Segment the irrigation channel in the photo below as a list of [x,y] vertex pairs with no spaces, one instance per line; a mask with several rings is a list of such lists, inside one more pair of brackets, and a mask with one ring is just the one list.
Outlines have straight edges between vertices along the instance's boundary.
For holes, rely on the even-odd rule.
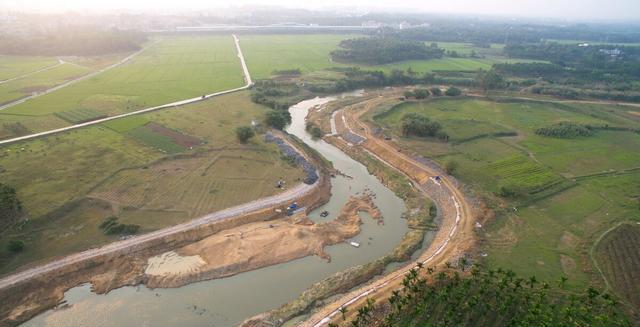
[[[287,131],[301,139],[333,163],[334,167],[352,178],[337,176],[332,179],[331,201],[309,214],[314,221],[332,220],[351,195],[362,193],[366,188],[375,194],[374,201],[383,214],[385,225],[380,225],[363,214],[362,232],[352,240],[361,244],[358,249],[345,243],[328,247],[326,251],[332,258],[330,264],[315,256],[308,257],[220,279],[195,283],[183,287],[171,289],[149,289],[144,286],[119,288],[105,295],[96,295],[90,291],[90,285],[83,285],[69,290],[65,295],[66,304],[38,315],[21,326],[194,326],[233,326],[254,315],[278,307],[295,298],[313,283],[349,267],[370,262],[390,252],[400,241],[407,230],[407,222],[400,217],[405,210],[404,202],[367,172],[366,168],[333,146],[321,140],[313,140],[305,130],[305,118],[308,112],[339,97],[359,95],[352,93],[331,97],[317,98],[301,102],[291,107],[292,122]],[[332,214],[322,219],[319,213],[326,210]]]

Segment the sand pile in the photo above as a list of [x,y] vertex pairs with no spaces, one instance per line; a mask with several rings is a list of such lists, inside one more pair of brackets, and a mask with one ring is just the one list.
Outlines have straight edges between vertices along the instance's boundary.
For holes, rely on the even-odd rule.
[[303,213],[295,216],[270,221],[253,223],[226,230],[197,242],[167,253],[149,259],[145,272],[148,279],[146,283],[148,287],[178,287],[196,281],[223,277],[312,255],[317,255],[329,261],[330,256],[323,251],[325,246],[342,242],[359,234],[361,221],[358,211],[368,212],[375,220],[382,221],[381,213],[373,202],[371,194],[367,193],[362,196],[350,198],[339,214],[334,220],[324,223],[316,224]]

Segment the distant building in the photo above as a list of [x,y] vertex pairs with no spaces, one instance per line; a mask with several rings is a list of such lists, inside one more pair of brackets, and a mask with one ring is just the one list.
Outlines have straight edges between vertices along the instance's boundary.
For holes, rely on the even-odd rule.
[[599,50],[600,52],[610,56],[612,57],[616,57],[621,55],[623,54],[622,50],[618,49],[619,48],[616,48],[612,49],[601,49]]

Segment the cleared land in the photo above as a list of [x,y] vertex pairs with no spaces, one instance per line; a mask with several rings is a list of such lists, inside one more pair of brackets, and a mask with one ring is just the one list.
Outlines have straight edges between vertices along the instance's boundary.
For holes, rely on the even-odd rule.
[[[269,78],[274,70],[284,70],[298,68],[304,73],[308,73],[333,67],[349,67],[355,65],[332,62],[330,52],[337,49],[341,40],[357,37],[364,37],[360,35],[321,35],[248,35],[242,37],[242,44],[248,65],[255,79]],[[480,58],[456,58],[446,57],[441,59],[401,62],[392,64],[375,66],[357,65],[363,69],[380,70],[388,72],[394,69],[406,69],[410,67],[417,72],[422,72],[438,70],[465,71],[474,71],[480,69],[489,69],[493,63],[512,61],[516,61],[500,56],[501,45],[494,44],[489,49],[473,47],[471,44],[438,42],[439,46],[447,50],[454,50],[461,54],[468,55],[474,50]]]
[[7,109],[0,113],[0,136],[6,137],[15,136],[16,124],[27,133],[40,131],[71,125],[68,121],[60,118],[55,114],[83,110],[91,110],[100,115],[114,115],[213,92],[237,87],[243,84],[242,70],[237,57],[233,39],[229,36],[209,36],[205,37],[169,37],[158,40],[143,52],[124,65],[117,67],[78,83]]
[[[98,227],[108,216],[118,216],[119,223],[140,225],[142,233],[185,221],[203,214],[280,192],[274,185],[280,177],[290,185],[296,184],[302,175],[301,171],[282,160],[279,150],[272,144],[265,144],[259,135],[246,145],[239,144],[235,135],[235,127],[264,119],[265,108],[252,103],[245,91],[174,109],[136,116],[3,147],[0,156],[1,177],[4,182],[16,187],[31,220],[2,233],[0,237],[1,272],[8,272],[28,262],[74,252],[114,240],[117,236],[104,234]],[[6,243],[14,238],[26,241],[25,251],[17,255],[6,253]],[[145,128],[145,133],[134,132]]]
[[597,245],[595,253],[598,263],[610,285],[615,291],[631,303],[636,307],[640,307],[640,225],[635,224],[623,224],[606,234],[604,236]]
[[[566,139],[539,136],[534,133],[537,128],[564,121],[587,124],[627,127],[638,127],[639,123],[628,116],[624,107],[580,104],[562,104],[519,102],[497,102],[463,99],[441,99],[421,102],[401,104],[372,118],[406,150],[434,159],[443,165],[452,160],[460,164],[455,175],[481,193],[497,208],[498,219],[482,229],[485,242],[486,260],[493,266],[511,268],[524,275],[534,275],[543,280],[555,281],[562,275],[569,277],[568,285],[583,286],[590,280],[600,280],[588,255],[589,246],[603,232],[618,222],[638,218],[637,198],[640,192],[640,162],[640,134],[626,131],[596,131],[593,136]],[[442,124],[452,139],[447,143],[427,138],[408,138],[400,135],[400,120],[404,114],[410,112],[421,113]],[[527,193],[526,197],[511,199],[498,196],[501,187],[509,185],[522,189]],[[492,132],[515,131],[518,136],[502,137],[492,135]]]

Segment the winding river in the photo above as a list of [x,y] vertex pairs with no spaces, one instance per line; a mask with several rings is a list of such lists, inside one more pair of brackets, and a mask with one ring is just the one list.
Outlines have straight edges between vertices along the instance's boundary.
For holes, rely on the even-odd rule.
[[[372,261],[390,252],[399,242],[407,230],[406,221],[400,217],[405,210],[404,202],[367,172],[366,168],[333,146],[321,140],[313,140],[305,130],[305,118],[308,112],[339,97],[358,95],[353,93],[340,96],[317,98],[301,102],[291,107],[292,122],[287,131],[301,139],[333,163],[334,167],[353,178],[338,176],[332,179],[332,196],[328,203],[312,212],[310,216],[316,221],[332,219],[352,194],[358,194],[369,188],[376,196],[374,201],[383,214],[385,225],[379,225],[367,217],[363,217],[362,232],[352,240],[362,244],[358,249],[345,243],[332,246],[326,249],[333,259],[328,263],[315,256],[308,257],[220,279],[195,283],[183,287],[171,289],[149,289],[144,286],[119,288],[105,295],[97,295],[91,292],[89,284],[70,289],[65,295],[66,305],[44,312],[21,326],[178,326],[233,326],[254,315],[277,307],[295,298],[313,283],[346,268]],[[319,213],[327,209],[331,214],[326,218],[320,218]]]

